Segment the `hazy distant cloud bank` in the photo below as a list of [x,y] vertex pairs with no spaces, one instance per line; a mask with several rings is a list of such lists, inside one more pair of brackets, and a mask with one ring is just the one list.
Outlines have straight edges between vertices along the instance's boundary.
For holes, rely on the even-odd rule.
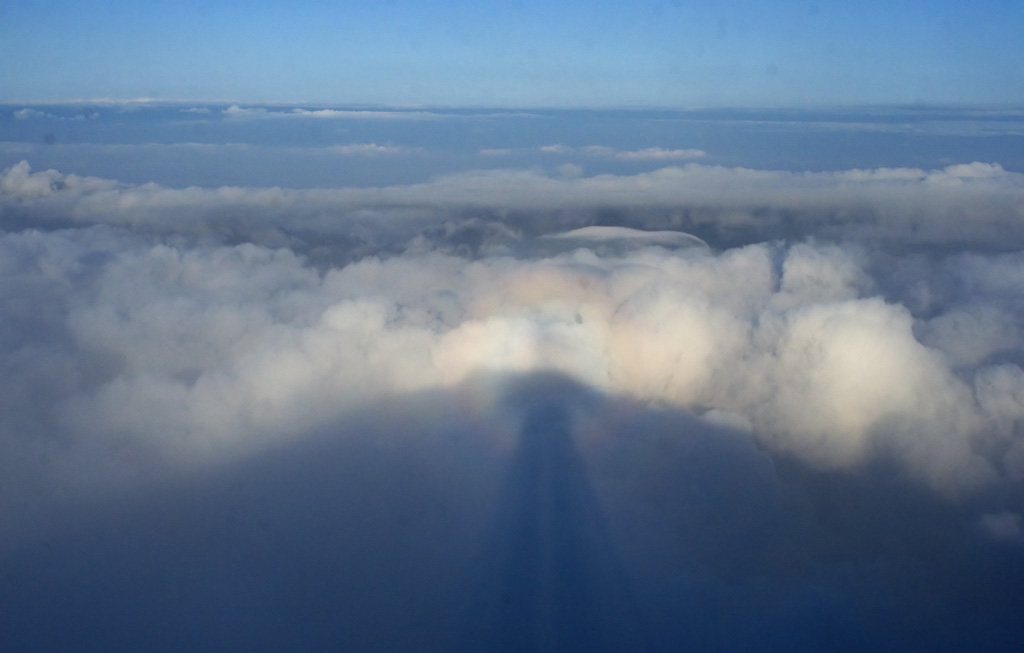
[[[1018,547],[1022,539],[1020,505],[1001,499],[1024,487],[1024,253],[1024,177],[981,162],[938,170],[889,169],[798,174],[692,165],[637,175],[555,179],[534,171],[478,171],[405,187],[300,191],[256,188],[176,189],[37,171],[22,162],[0,175],[0,297],[5,308],[0,334],[0,421],[8,539],[34,522],[20,497],[51,494],[53,488],[135,484],[137,476],[233,459],[326,428],[376,401],[444,390],[467,396],[462,410],[489,425],[479,437],[505,429],[496,407],[501,377],[553,370],[634,408],[605,407],[602,428],[582,429],[580,447],[608,452],[609,423],[629,423],[648,406],[650,434],[679,439],[657,415],[684,408],[719,442],[741,442],[751,470],[773,473],[751,444],[826,473],[891,463],[924,491],[970,507],[961,519],[991,541]],[[610,473],[621,481],[608,494],[645,490]],[[653,230],[689,231],[709,242],[679,234],[650,235]]]
[[[580,148],[575,148],[560,144],[540,146],[539,152],[549,154],[561,154],[565,155],[578,153],[591,156],[607,157],[631,161],[665,161],[695,159],[707,156],[705,151],[698,149],[669,149],[658,147],[652,147],[636,150],[618,150],[609,146],[593,145]],[[501,150],[485,150],[484,152],[492,155],[503,152]]]
[[[680,149],[670,149],[659,147],[652,147],[635,150],[620,150],[608,146],[598,145],[591,145],[577,148],[558,143],[540,146],[535,151],[543,154],[568,156],[577,155],[606,158],[637,162],[666,162],[698,159],[708,156],[706,151],[694,148]],[[505,156],[513,154],[518,150],[504,148],[490,148],[479,151],[482,156]]]
[[[1,181],[7,222],[25,219],[27,226],[62,223],[120,225],[162,233],[230,233],[259,243],[258,230],[266,235],[312,229],[315,233],[395,240],[399,235],[413,235],[426,224],[470,217],[507,223],[531,235],[600,223],[690,231],[719,247],[776,239],[803,239],[809,236],[889,247],[950,245],[956,247],[1011,249],[1024,245],[1024,175],[1008,172],[995,164],[971,163],[930,171],[904,168],[812,173],[794,173],[690,164],[630,176],[568,174],[556,179],[534,170],[495,170],[468,172],[407,186],[299,190],[237,187],[172,189],[152,184],[130,186],[107,180],[44,171],[32,172],[26,162],[6,170]],[[346,154],[391,153],[389,145],[359,144],[338,147]]]
[[408,111],[379,110],[335,109],[308,109],[298,108],[275,110],[262,107],[244,107],[234,104],[221,111],[224,116],[235,119],[259,119],[263,118],[284,119],[354,119],[391,120],[430,120],[444,118],[444,114],[427,111],[412,110]]
[[59,120],[74,120],[97,119],[100,115],[94,111],[89,114],[77,114],[69,116],[59,116],[28,107],[20,109],[13,111],[13,115],[16,120],[36,120],[40,119]]
[[384,144],[386,145],[379,145],[375,143],[357,143],[343,145],[331,146],[326,149],[331,152],[344,155],[369,156],[388,154],[396,154],[410,151],[412,149],[406,147]]

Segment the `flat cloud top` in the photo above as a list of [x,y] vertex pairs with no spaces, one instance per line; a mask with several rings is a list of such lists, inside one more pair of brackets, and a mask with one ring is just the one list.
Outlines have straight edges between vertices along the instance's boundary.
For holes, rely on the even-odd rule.
[[[951,165],[942,170],[888,169],[811,173],[794,173],[690,164],[627,176],[605,174],[592,177],[553,178],[535,171],[513,170],[470,171],[406,186],[296,190],[265,188],[172,189],[150,184],[130,186],[111,181],[46,171],[32,172],[25,161],[6,170],[0,178],[0,190],[8,216],[31,213],[31,220],[72,220],[79,224],[108,223],[165,231],[203,231],[241,228],[244,223],[268,229],[307,229],[322,233],[350,233],[401,228],[411,214],[421,219],[414,226],[422,229],[424,221],[442,221],[454,214],[508,212],[530,213],[544,216],[521,226],[548,231],[593,225],[598,213],[621,212],[620,226],[683,230],[718,245],[742,244],[764,239],[818,237],[888,246],[943,245],[1008,249],[1024,244],[1021,228],[1024,203],[1024,174],[1007,172],[995,164],[978,163]],[[346,153],[389,153],[387,146],[347,145]],[[512,216],[506,220],[530,222],[529,216]],[[375,218],[367,222],[360,217],[371,213]]]

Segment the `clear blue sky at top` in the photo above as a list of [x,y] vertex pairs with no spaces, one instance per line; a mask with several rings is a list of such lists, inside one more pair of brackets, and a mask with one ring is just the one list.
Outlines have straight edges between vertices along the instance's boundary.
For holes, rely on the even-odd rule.
[[104,97],[336,103],[525,106],[781,106],[895,103],[962,104],[1024,104],[1024,4],[1015,0],[812,2],[785,0],[775,2],[666,0],[631,2],[486,2],[401,0],[365,2],[159,2],[0,1],[0,100],[51,100]]

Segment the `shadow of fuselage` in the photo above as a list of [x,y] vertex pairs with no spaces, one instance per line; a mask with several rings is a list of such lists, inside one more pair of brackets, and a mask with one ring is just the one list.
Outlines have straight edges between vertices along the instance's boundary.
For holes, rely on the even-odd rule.
[[517,452],[511,461],[498,503],[492,538],[483,559],[484,579],[477,593],[471,619],[472,647],[477,650],[510,651],[623,651],[647,649],[624,569],[572,435],[572,401],[555,393],[555,397],[525,402]]

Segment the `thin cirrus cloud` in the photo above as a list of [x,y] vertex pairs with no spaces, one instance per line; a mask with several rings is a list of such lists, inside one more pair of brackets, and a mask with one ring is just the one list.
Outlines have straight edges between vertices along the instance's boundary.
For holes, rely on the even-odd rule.
[[[653,147],[636,150],[618,150],[605,146],[594,145],[581,148],[578,150],[586,155],[608,157],[632,161],[660,161],[694,159],[701,158],[708,155],[705,151],[693,148],[685,149],[667,149],[659,147]],[[541,151],[561,153],[570,152],[574,150],[555,145],[552,150],[541,148]]]
[[378,110],[326,109],[312,109],[293,108],[286,110],[275,110],[264,107],[242,107],[234,103],[220,112],[225,116],[234,119],[359,119],[382,120],[431,120],[445,117],[441,114],[427,111],[412,110],[408,111]]
[[330,146],[326,148],[329,152],[345,155],[359,155],[368,156],[394,154],[407,153],[416,149],[387,144],[381,145],[374,143],[355,143],[342,145]]
[[[1023,177],[993,164],[797,173],[687,164],[638,174],[552,177],[535,170],[467,171],[422,183],[372,188],[172,188],[33,169],[23,161],[0,175],[0,293],[5,307],[1,333],[0,437],[4,444],[2,558],[20,569],[94,569],[95,545],[129,537],[184,543],[147,556],[124,553],[125,569],[64,584],[69,605],[146,565],[153,583],[184,583],[199,601],[184,614],[197,620],[217,594],[199,578],[216,578],[220,588],[247,587],[248,573],[212,561],[241,554],[260,560],[271,541],[288,578],[348,579],[318,593],[349,635],[400,644],[415,633],[429,642],[459,642],[467,613],[488,624],[486,551],[502,551],[487,505],[504,506],[502,460],[525,455],[532,416],[547,415],[547,436],[558,439],[563,409],[590,484],[562,488],[600,501],[607,526],[585,522],[591,536],[611,528],[649,637],[669,648],[699,636],[738,646],[784,638],[816,613],[842,632],[885,644],[910,641],[919,625],[942,623],[931,643],[1005,629],[1019,599],[1020,508],[1012,498],[1024,481],[1024,378]],[[46,602],[11,580],[0,596],[17,613]],[[979,594],[998,610],[974,613],[958,591],[963,578],[976,578]],[[259,592],[231,591],[230,605],[269,611]],[[162,604],[152,594],[124,618],[149,623]],[[906,631],[882,632],[865,616],[881,614],[913,624]],[[112,510],[153,485],[181,489]],[[383,634],[369,617],[384,611],[401,625]],[[37,550],[31,543],[61,532],[84,533]],[[724,623],[701,614],[710,603],[730,607]],[[372,599],[373,608],[333,609],[357,597]],[[187,562],[189,546],[218,554]],[[495,591],[516,594],[500,572]],[[191,563],[207,570],[196,578],[182,571]],[[446,600],[423,600],[428,585]],[[706,625],[679,625],[679,615]]]
[[77,114],[69,116],[59,116],[28,107],[13,111],[12,114],[15,119],[21,121],[42,120],[42,119],[63,121],[70,120],[76,120],[97,119],[100,115],[94,111],[88,114]]
[[[707,152],[696,148],[676,149],[670,149],[659,147],[652,147],[635,150],[618,150],[611,147],[599,145],[591,145],[577,148],[558,143],[540,146],[535,151],[545,154],[566,155],[583,154],[581,155],[632,161],[648,161],[663,162],[677,160],[689,160],[707,157]],[[484,149],[479,152],[485,156],[502,156],[511,154],[516,150],[497,148],[495,149]]]

